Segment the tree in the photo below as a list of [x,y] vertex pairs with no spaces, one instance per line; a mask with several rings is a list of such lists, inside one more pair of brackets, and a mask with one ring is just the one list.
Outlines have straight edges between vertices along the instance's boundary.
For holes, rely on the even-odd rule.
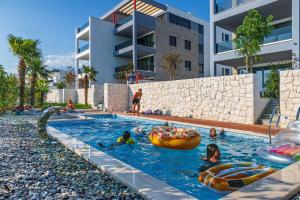
[[1,82],[0,87],[0,113],[4,112],[6,110],[14,108],[14,107],[16,104],[18,97],[18,80],[16,76],[14,75],[7,74],[4,70],[4,69],[0,64],[0,78]]
[[96,81],[96,77],[97,71],[92,67],[87,66],[83,65],[84,82],[84,89],[85,101],[85,105],[88,105],[88,93],[89,81]]
[[65,83],[61,81],[60,81],[56,83],[56,87],[59,89],[64,89],[65,87]]
[[76,75],[73,68],[69,70],[66,74],[64,78],[67,88],[69,88],[69,89],[73,87],[75,83],[76,79]]
[[271,71],[268,76],[265,86],[266,87],[265,96],[268,97],[272,98],[279,99],[280,91],[280,78],[278,70],[276,67],[273,67]]
[[39,99],[39,104],[42,106],[44,102],[45,94],[49,92],[49,85],[47,80],[44,80],[42,79],[37,81],[37,86],[36,88],[37,94],[36,94]]
[[28,61],[28,69],[30,84],[30,103],[33,107],[35,104],[35,96],[37,80],[40,78],[44,79],[48,79],[50,72],[43,63],[42,59],[39,57],[35,57],[37,58],[33,58]]
[[244,57],[244,61],[246,66],[246,70],[251,73],[253,64],[261,58],[257,54],[261,49],[261,44],[263,44],[264,38],[272,32],[272,27],[271,23],[273,20],[273,16],[270,15],[266,18],[262,17],[260,13],[256,10],[250,10],[247,15],[244,19],[242,24],[235,30],[235,34],[236,38],[233,40],[239,55],[240,56]]
[[182,60],[179,54],[175,53],[170,53],[166,55],[165,55],[163,59],[163,63],[162,67],[168,72],[170,79],[170,80],[174,80],[176,75],[178,66],[182,63]]
[[127,80],[128,76],[132,74],[133,72],[133,63],[129,63],[129,64],[122,66],[122,71],[117,73],[116,79],[117,78],[119,80]]
[[41,56],[41,51],[38,47],[39,43],[40,45],[40,40],[24,39],[10,34],[8,37],[8,42],[10,49],[10,50],[13,54],[19,58],[18,70],[19,86],[19,105],[22,109],[24,106],[24,101],[25,85],[26,67],[27,69],[26,61],[34,57],[38,57]]

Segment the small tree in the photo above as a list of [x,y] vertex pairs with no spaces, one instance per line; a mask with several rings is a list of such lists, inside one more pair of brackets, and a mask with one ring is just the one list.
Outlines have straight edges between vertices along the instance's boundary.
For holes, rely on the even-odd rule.
[[83,65],[84,81],[84,89],[85,101],[85,105],[88,105],[88,94],[89,82],[92,81],[96,81],[96,77],[97,71],[92,67],[87,66]]
[[59,89],[64,89],[65,87],[65,83],[61,81],[60,81],[56,83],[56,87]]
[[133,64],[131,63],[128,64],[123,66],[123,71],[117,73],[117,77],[116,75],[117,80],[127,80],[128,76],[132,74],[133,72]]
[[261,49],[261,44],[263,44],[264,38],[271,33],[272,29],[271,23],[273,20],[273,16],[270,15],[266,18],[262,17],[260,13],[256,10],[250,10],[247,15],[244,19],[242,24],[236,29],[235,34],[236,38],[233,40],[236,48],[239,54],[239,56],[243,56],[246,67],[247,72],[252,72],[252,67],[255,61],[257,61],[261,58],[257,54]]
[[48,81],[44,80],[38,80],[37,82],[36,93],[37,91],[36,95],[39,100],[40,107],[41,106],[42,106],[44,102],[45,95],[49,92],[49,86]]
[[74,87],[76,79],[76,75],[73,68],[72,68],[66,73],[65,77],[64,77],[67,88],[69,88],[69,89],[73,87]]
[[276,67],[273,67],[271,71],[268,76],[265,86],[266,86],[265,96],[268,97],[272,98],[279,99],[280,89],[280,85],[279,87],[280,82],[280,78],[278,70]]
[[182,63],[182,60],[179,54],[175,53],[170,53],[166,55],[165,55],[163,59],[163,63],[162,67],[166,70],[169,75],[169,79],[172,80],[174,80],[176,75],[178,66]]

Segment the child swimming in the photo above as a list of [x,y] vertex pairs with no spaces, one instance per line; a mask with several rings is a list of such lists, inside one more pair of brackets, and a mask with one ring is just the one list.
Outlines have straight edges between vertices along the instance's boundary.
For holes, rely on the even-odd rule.
[[217,137],[217,133],[215,128],[211,128],[210,131],[210,138],[212,139],[216,139]]
[[208,162],[207,164],[201,166],[199,170],[201,172],[205,171],[210,168],[218,164],[219,164],[219,162],[221,154],[219,149],[217,145],[215,144],[209,144],[207,147],[207,156],[203,156],[201,159]]
[[[108,146],[109,149],[113,148],[115,146],[120,146],[125,144],[129,144],[130,145],[135,143],[135,142],[131,137],[131,135],[129,131],[125,131],[122,136],[121,136],[117,139],[116,143],[112,144]],[[105,148],[106,148],[102,143],[98,143],[99,146]]]

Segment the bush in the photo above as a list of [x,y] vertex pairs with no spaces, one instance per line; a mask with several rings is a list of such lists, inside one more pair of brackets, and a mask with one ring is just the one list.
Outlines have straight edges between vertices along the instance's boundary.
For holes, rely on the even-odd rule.
[[[65,103],[44,103],[42,107],[44,109],[54,106],[57,106],[66,107],[67,104]],[[75,104],[75,108],[78,109],[90,109],[92,108],[91,105],[77,104]]]
[[266,87],[265,96],[268,97],[272,98],[279,99],[280,87],[279,89],[280,80],[279,73],[277,68],[273,67],[269,75],[268,76],[266,83]]
[[0,87],[0,113],[10,109],[13,109],[17,102],[19,93],[18,86],[18,80],[16,76],[15,75],[7,74],[4,70],[4,68],[0,66],[0,78],[1,82]]

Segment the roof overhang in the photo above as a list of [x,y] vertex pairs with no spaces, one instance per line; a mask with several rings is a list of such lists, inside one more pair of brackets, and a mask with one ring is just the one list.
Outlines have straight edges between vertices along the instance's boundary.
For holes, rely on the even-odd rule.
[[[167,10],[167,6],[152,0],[136,0],[136,11],[140,12],[147,15],[154,16],[155,16]],[[122,1],[112,9],[102,16],[101,19],[108,20],[112,19],[112,15],[115,13],[119,14],[120,15],[126,16],[133,15],[131,14],[135,11],[134,8],[134,0],[124,0]]]

